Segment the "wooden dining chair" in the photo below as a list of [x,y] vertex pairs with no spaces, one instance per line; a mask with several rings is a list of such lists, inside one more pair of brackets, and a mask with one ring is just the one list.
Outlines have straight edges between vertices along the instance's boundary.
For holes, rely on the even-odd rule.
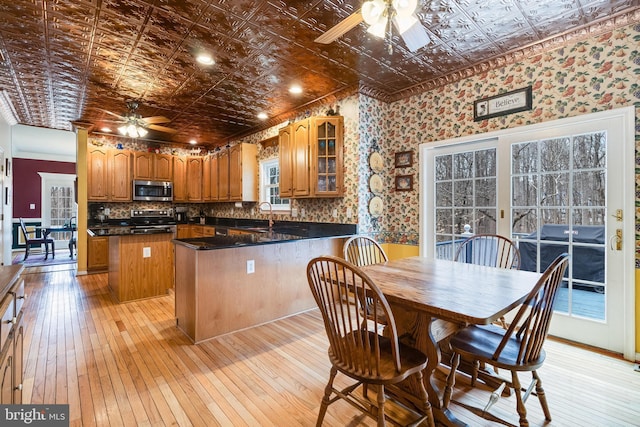
[[[455,253],[454,261],[481,265],[509,269],[519,269],[521,260],[520,254],[519,250],[512,240],[500,235],[494,234],[478,234],[468,238],[460,244]],[[506,329],[507,325],[504,316],[496,322]]]
[[[307,267],[307,276],[310,287],[321,313],[329,343],[328,353],[331,364],[330,376],[320,408],[316,425],[321,426],[329,405],[339,399],[343,399],[377,421],[377,426],[384,426],[389,415],[385,409],[386,393],[394,385],[413,375],[418,388],[418,396],[403,394],[398,389],[396,397],[413,408],[418,418],[414,425],[426,421],[429,426],[434,426],[433,414],[422,378],[422,372],[427,363],[427,357],[417,349],[399,343],[395,321],[387,300],[376,285],[360,268],[349,262],[334,256],[312,258]],[[371,321],[365,322],[357,301],[366,297],[373,301],[373,310],[370,316]],[[339,371],[356,382],[340,390],[333,387],[334,379]],[[369,385],[377,389],[377,400],[369,399],[367,390]],[[384,336],[380,334],[382,324],[378,321],[382,315],[386,320]],[[362,396],[354,394],[361,384],[363,388]],[[352,293],[356,298],[348,298]]]
[[[45,261],[48,257],[49,253],[49,244],[51,247],[52,256],[55,257],[54,241],[52,238],[36,237],[36,230],[28,231],[23,219],[24,218],[19,218],[20,226],[24,239],[26,243],[25,253],[23,261],[26,261],[30,253],[31,246],[36,245],[40,246],[45,245]],[[33,235],[33,237],[29,236]]]
[[74,252],[75,247],[76,248],[77,244],[76,239],[75,232],[77,228],[77,219],[74,215],[73,217],[71,217],[68,224],[68,228],[70,229],[71,235],[69,239],[68,245],[70,254],[70,258],[73,258]]
[[[511,380],[504,383],[515,391],[520,427],[528,426],[525,403],[534,389],[547,421],[552,421],[546,398],[537,370],[541,367],[545,359],[543,347],[552,315],[556,294],[568,265],[569,257],[567,253],[559,255],[546,270],[520,307],[513,321],[507,330],[492,325],[478,326],[469,326],[457,332],[450,340],[453,356],[444,394],[444,404],[445,410],[450,402],[455,381],[455,374],[461,358],[471,362],[476,368],[473,372],[471,382],[472,387],[477,379],[477,366],[484,362],[511,372]],[[522,388],[518,376],[519,371],[531,371],[532,381],[526,390]],[[485,416],[490,407],[499,398],[501,389],[491,394],[489,404],[483,409],[473,408],[476,413]]]

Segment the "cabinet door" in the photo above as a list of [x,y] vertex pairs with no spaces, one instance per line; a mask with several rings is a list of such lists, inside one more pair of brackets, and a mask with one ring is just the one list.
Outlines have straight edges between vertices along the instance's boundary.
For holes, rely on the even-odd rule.
[[109,171],[111,178],[111,193],[110,200],[115,201],[131,201],[132,199],[131,161],[131,153],[126,150],[110,150],[111,161],[110,163],[111,167]]
[[211,190],[210,199],[211,201],[215,201],[219,200],[219,163],[220,165],[219,158],[217,154],[211,157],[210,174],[210,192]]
[[304,197],[310,195],[310,183],[309,179],[310,171],[310,159],[309,136],[309,124],[308,120],[304,120],[293,124],[293,135],[294,144],[292,156],[293,172],[293,197]]
[[88,201],[107,201],[109,198],[109,177],[108,173],[109,169],[108,163],[108,153],[107,149],[90,145],[87,153],[88,159]]
[[279,170],[280,176],[279,189],[280,197],[286,198],[293,197],[293,156],[292,126],[288,126],[279,130]]
[[203,171],[202,157],[188,157],[187,168],[187,197],[189,202],[197,202],[202,201],[202,169]]
[[22,402],[24,371],[24,330],[25,330],[22,312],[18,315],[18,320],[15,326],[13,365],[13,382],[12,386],[13,390],[13,404],[21,404]]
[[202,161],[202,201],[211,201],[211,156],[205,156]]
[[153,179],[161,181],[173,181],[173,156],[169,154],[154,154],[153,171]]
[[229,151],[229,200],[234,201],[242,201],[242,191],[243,187],[242,178],[243,180],[242,171],[242,145],[239,144],[232,147]]
[[175,156],[173,160],[174,176],[173,182],[174,182],[173,188],[174,192],[174,202],[182,201],[181,202],[187,201],[187,190],[186,183],[187,160],[185,157],[181,157]]
[[343,121],[342,117],[319,117],[311,120],[311,130],[310,139],[312,146],[312,195],[315,197],[339,197],[343,195],[343,136],[342,125]]
[[139,180],[153,180],[153,166],[152,153],[146,152],[134,152],[133,171],[133,178]]
[[178,224],[176,234],[177,234],[176,238],[179,239],[184,239],[192,237],[191,227],[193,227],[190,225],[186,225]]
[[230,196],[229,195],[229,150],[225,150],[219,154],[218,163],[219,168],[218,169],[218,181],[219,195],[218,200],[223,201],[228,201]]
[[109,238],[105,236],[97,236],[95,237],[89,237],[87,241],[88,242],[87,253],[88,261],[87,270],[102,270],[108,268],[109,260]]
[[0,404],[12,404],[13,398],[13,345],[7,345],[4,352],[0,353]]

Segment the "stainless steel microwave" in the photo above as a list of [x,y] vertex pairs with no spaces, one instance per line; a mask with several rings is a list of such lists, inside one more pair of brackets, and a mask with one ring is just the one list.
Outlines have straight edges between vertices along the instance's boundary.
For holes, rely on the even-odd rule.
[[133,200],[140,201],[173,201],[173,183],[169,181],[153,181],[133,180]]

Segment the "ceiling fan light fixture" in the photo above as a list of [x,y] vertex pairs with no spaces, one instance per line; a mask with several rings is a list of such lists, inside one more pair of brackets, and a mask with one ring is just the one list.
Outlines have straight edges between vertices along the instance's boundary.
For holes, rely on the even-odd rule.
[[207,53],[201,53],[196,56],[196,61],[201,64],[204,65],[211,65],[215,64],[215,62],[211,55]]
[[383,0],[370,0],[363,3],[361,10],[362,16],[365,22],[371,26],[378,24],[383,21],[386,21],[385,11],[387,6]]
[[396,16],[402,18],[412,16],[416,10],[417,6],[417,0],[393,0],[393,6],[396,12]]
[[379,38],[384,39],[386,31],[386,22],[387,21],[383,20],[375,24],[369,26],[367,30],[368,33],[374,36]]
[[393,21],[396,28],[400,34],[403,34],[416,24],[420,22],[418,20],[415,16],[411,15],[402,16],[398,14],[394,17]]

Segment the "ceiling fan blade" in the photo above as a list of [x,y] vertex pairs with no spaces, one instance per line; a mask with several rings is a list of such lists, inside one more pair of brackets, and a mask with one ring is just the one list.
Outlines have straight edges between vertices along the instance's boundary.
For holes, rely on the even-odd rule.
[[151,124],[153,125],[149,125],[148,128],[154,130],[167,133],[171,133],[174,134],[178,132],[177,130],[168,127],[156,125]]
[[119,114],[114,113],[108,110],[103,109],[99,109],[99,110],[104,112],[108,114],[116,117],[122,120],[126,120],[126,117],[123,116]]
[[401,35],[408,49],[412,52],[414,52],[425,46],[429,43],[430,39],[423,25],[419,21],[403,32]]
[[145,117],[141,119],[148,124],[165,123],[167,123],[171,121],[171,120],[163,116],[154,116],[150,117]]
[[327,44],[331,43],[353,28],[355,27],[363,21],[362,15],[360,11],[357,11],[352,14],[339,23],[328,30],[320,36],[314,40],[317,43]]

